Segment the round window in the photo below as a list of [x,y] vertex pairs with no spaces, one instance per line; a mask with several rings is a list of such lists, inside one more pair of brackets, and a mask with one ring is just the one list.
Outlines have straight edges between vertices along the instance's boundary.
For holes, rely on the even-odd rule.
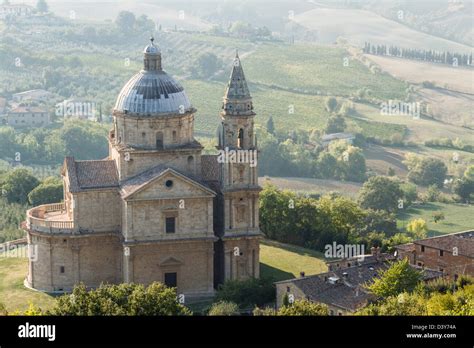
[[173,182],[172,180],[168,180],[165,182],[165,186],[169,188],[171,188],[173,186]]

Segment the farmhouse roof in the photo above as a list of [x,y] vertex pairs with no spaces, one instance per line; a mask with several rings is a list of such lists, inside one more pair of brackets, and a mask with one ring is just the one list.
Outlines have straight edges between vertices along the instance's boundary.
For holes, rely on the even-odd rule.
[[11,110],[10,113],[47,113],[48,111],[47,109],[43,107],[39,107],[31,106],[32,107],[26,106],[20,106],[22,107],[18,107]]
[[322,136],[322,140],[324,141],[328,141],[340,139],[349,139],[354,138],[354,135],[351,133],[330,133],[332,134],[327,134]]
[[449,252],[453,252],[454,248],[457,248],[458,255],[462,255],[470,258],[474,258],[474,231],[471,230],[434,237],[414,241],[414,243],[420,245]]
[[[374,278],[379,277],[380,273],[390,267],[390,262],[382,261],[377,262],[369,256],[366,263],[319,274],[277,282],[277,284],[291,283],[302,291],[310,300],[331,305],[353,312],[366,305],[369,300],[376,297],[367,291],[363,285],[372,282]],[[442,276],[442,272],[411,266],[422,272],[424,281]],[[339,279],[331,283],[330,279]]]

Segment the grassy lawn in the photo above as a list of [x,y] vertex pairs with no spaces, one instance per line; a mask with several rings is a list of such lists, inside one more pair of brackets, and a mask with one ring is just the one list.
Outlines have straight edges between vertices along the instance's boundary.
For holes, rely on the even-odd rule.
[[[439,203],[427,203],[425,204],[407,209],[404,213],[398,214],[398,227],[404,229],[409,221],[416,218],[422,218],[427,222],[429,231],[428,233],[428,237],[474,229],[474,205],[463,205]],[[437,211],[443,212],[445,216],[445,220],[435,223],[432,216]]]
[[271,277],[276,281],[284,280],[298,277],[301,271],[304,271],[306,275],[316,274],[326,272],[327,268],[322,253],[308,249],[268,240],[262,240],[260,247],[260,265],[261,277]]
[[27,258],[5,258],[0,255],[0,302],[4,304],[9,312],[17,310],[23,310],[27,309],[30,302],[43,309],[48,309],[53,305],[54,301],[53,297],[44,293],[31,290],[24,287],[23,282],[27,273],[28,266],[28,262]]

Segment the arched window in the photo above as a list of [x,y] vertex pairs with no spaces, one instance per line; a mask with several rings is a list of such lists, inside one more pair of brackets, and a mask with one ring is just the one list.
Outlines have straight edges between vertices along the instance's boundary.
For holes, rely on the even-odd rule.
[[188,156],[187,161],[187,165],[188,171],[193,171],[194,167],[194,157],[192,156]]
[[242,148],[244,145],[244,133],[242,127],[240,130],[239,128],[238,137],[237,146],[238,148]]
[[172,141],[175,142],[177,141],[177,133],[178,132],[174,131],[172,133]]
[[159,149],[163,149],[163,132],[157,132],[156,135],[156,148]]

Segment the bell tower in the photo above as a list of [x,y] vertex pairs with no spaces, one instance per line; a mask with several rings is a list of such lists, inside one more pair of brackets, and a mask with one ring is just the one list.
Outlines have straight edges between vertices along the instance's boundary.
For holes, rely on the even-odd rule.
[[218,133],[218,145],[219,155],[218,162],[220,163],[222,176],[221,185],[224,206],[223,233],[222,239],[224,250],[225,279],[245,279],[251,277],[259,278],[259,239],[261,235],[259,228],[259,204],[258,197],[261,189],[258,184],[258,154],[256,138],[254,131],[254,119],[255,115],[252,100],[238,53],[234,59],[230,77],[223,100],[222,110],[220,114],[221,122]]

